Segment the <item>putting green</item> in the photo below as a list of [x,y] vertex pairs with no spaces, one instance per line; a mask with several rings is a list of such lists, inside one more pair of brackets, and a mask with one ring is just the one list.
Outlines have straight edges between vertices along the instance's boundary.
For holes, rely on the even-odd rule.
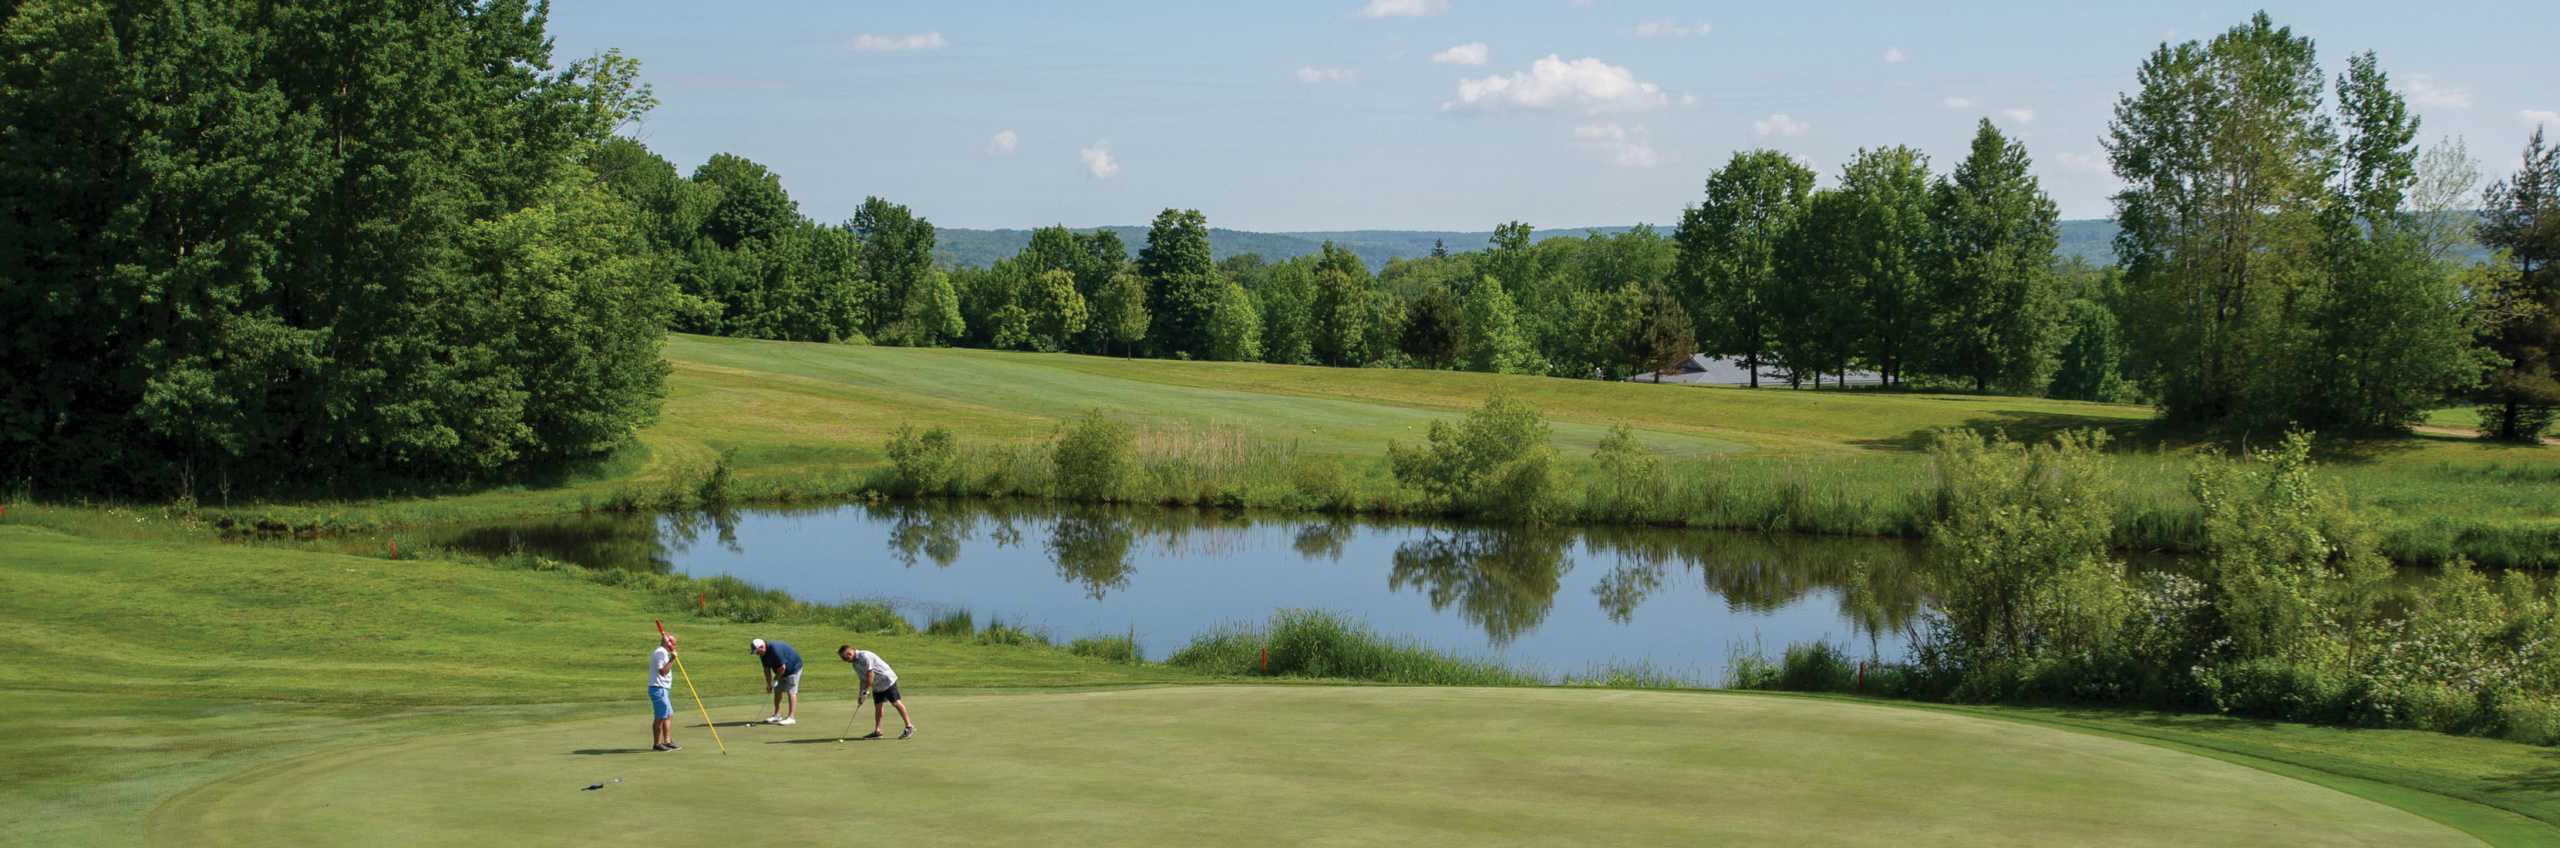
[[[1588,690],[1208,686],[1093,692],[912,697],[923,730],[915,740],[838,743],[845,703],[810,704],[799,727],[723,727],[730,754],[718,754],[693,713],[681,714],[678,753],[646,753],[642,717],[585,720],[345,750],[283,762],[189,791],[153,811],[147,827],[153,845],[843,844],[883,837],[920,844],[1103,845],[1140,844],[1670,844],[2477,845],[2470,837],[2408,813],[2247,767],[2114,739],[1930,711],[1787,698]],[[726,725],[760,709],[733,705],[714,712]]]

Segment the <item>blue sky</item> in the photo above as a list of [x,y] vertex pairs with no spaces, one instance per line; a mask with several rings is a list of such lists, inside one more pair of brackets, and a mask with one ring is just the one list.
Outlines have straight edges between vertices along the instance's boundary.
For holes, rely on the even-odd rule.
[[[562,61],[617,47],[638,58],[664,104],[634,133],[687,171],[715,152],[735,152],[774,167],[808,215],[842,221],[869,194],[908,204],[944,227],[1141,224],[1164,206],[1201,208],[1216,226],[1262,230],[1386,228],[1483,230],[1511,218],[1551,227],[1675,221],[1715,167],[1737,150],[1769,146],[1807,159],[1827,176],[1859,148],[1908,143],[1951,169],[1978,118],[1990,117],[2023,138],[2065,217],[2105,217],[2113,186],[2099,142],[2113,101],[2151,48],[2228,29],[2260,6],[2192,2],[1907,4],[1902,2],[1754,4],[1573,0],[1312,0],[1286,3],[701,2],[556,0],[551,29]],[[2332,75],[2352,52],[2374,49],[2425,119],[2425,136],[2462,135],[2490,175],[2506,173],[2535,120],[2560,124],[2552,35],[2560,32],[2560,3],[2354,2],[2264,4],[2278,21],[2316,38]]]

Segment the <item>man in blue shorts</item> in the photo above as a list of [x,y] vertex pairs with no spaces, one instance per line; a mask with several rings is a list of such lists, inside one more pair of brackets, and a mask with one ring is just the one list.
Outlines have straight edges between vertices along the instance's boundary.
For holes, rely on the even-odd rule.
[[799,687],[803,665],[801,656],[787,643],[756,638],[751,640],[751,652],[760,657],[767,686],[774,698],[774,713],[766,719],[766,723],[785,726],[796,724],[796,694]]
[[[883,705],[893,707],[900,713],[904,727],[899,739],[906,739],[913,736],[916,729],[908,710],[904,705],[898,686],[898,675],[875,653],[855,649],[851,644],[839,647],[838,656],[854,666],[860,679],[862,693],[868,693],[873,702],[875,711],[875,724],[873,730],[863,739],[875,739],[883,736],[880,725],[884,717]],[[858,693],[856,706],[858,710],[863,694]]]
[[665,633],[650,658],[649,695],[653,707],[652,750],[661,752],[679,750],[679,746],[672,742],[671,723],[673,712],[669,692],[671,668],[676,658],[676,637]]

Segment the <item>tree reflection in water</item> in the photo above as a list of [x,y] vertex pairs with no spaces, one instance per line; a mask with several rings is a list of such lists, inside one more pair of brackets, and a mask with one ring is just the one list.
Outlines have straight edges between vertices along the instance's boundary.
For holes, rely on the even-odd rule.
[[1124,588],[1135,570],[1128,557],[1138,534],[1127,518],[1100,511],[1077,511],[1062,516],[1054,523],[1047,547],[1061,578],[1083,587],[1088,597],[1098,602],[1111,590]]
[[1541,624],[1551,609],[1563,576],[1574,565],[1566,555],[1572,536],[1561,531],[1533,528],[1485,528],[1434,532],[1422,539],[1401,544],[1394,553],[1389,589],[1400,591],[1409,585],[1421,589],[1437,611],[1456,603],[1461,615],[1482,629],[1495,646],[1505,645]]
[[1645,598],[1661,588],[1670,563],[1696,572],[1707,590],[1721,596],[1735,611],[1768,612],[1795,603],[1813,591],[1837,591],[1841,615],[1872,642],[1883,633],[1907,631],[1926,603],[1914,545],[1804,537],[1600,528],[1584,532],[1584,540],[1595,555],[1615,555],[1618,564],[1594,586],[1593,592],[1610,620],[1625,624]]

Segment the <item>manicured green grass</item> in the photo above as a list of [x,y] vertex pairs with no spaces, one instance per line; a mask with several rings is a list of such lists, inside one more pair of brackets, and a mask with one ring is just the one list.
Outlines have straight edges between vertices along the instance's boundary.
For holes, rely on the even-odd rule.
[[[592,469],[550,481],[454,495],[370,502],[245,506],[208,513],[365,533],[374,545],[403,525],[499,519],[687,497],[699,477],[725,456],[741,498],[841,499],[875,485],[889,435],[902,425],[950,428],[966,450],[1037,449],[1065,419],[1097,407],[1135,424],[1141,454],[1181,473],[1151,490],[1154,496],[1209,499],[1235,495],[1254,506],[1305,507],[1304,465],[1333,463],[1354,507],[1398,511],[1414,506],[1387,476],[1383,454],[1389,441],[1420,442],[1428,422],[1464,413],[1498,390],[1516,394],[1550,416],[1569,482],[1589,473],[1583,458],[1615,423],[1633,426],[1645,447],[1668,460],[1679,513],[1657,519],[1703,526],[1861,534],[1916,534],[1926,523],[1934,478],[1922,449],[1938,427],[1997,427],[2023,439],[2071,428],[2101,427],[2117,434],[2118,542],[2132,548],[2178,548],[2193,543],[2197,529],[2185,485],[2200,445],[2151,425],[2148,407],[1971,395],[1685,387],[1407,370],[1347,369],[771,342],[676,335],[666,349],[675,370],[661,421],[643,432],[640,446]],[[2502,445],[2435,434],[2332,446],[2327,471],[2372,510],[2391,554],[2417,563],[2464,554],[2491,565],[2560,565],[2560,448]]]
[[[819,627],[702,621],[658,595],[573,574],[429,560],[396,560],[269,546],[85,537],[19,524],[0,522],[0,690],[10,693],[12,733],[0,734],[0,815],[10,843],[56,845],[345,843],[599,842],[739,832],[741,820],[768,824],[781,842],[838,837],[848,811],[891,834],[945,827],[941,840],[1000,842],[1099,834],[1139,843],[1271,838],[1312,826],[1373,839],[1512,841],[1570,830],[1653,844],[1691,832],[1823,842],[2246,844],[2314,838],[2412,845],[2449,837],[2422,816],[2510,845],[2552,841],[2560,812],[2550,750],[2435,734],[2340,731],[2220,719],[1988,709],[1974,715],[1790,697],[1532,687],[1492,690],[1304,685],[1095,690],[1203,680],[1181,669],[954,637],[848,635]],[[639,683],[656,616],[685,636],[687,668],[722,723],[760,718],[769,706],[742,643],[751,635],[790,640],[814,658],[800,727],[723,730],[734,753],[720,757],[683,696],[679,755],[581,755],[577,751],[643,748]],[[850,679],[823,655],[842,640],[874,648],[897,664],[926,735],[906,744],[765,744],[835,736]],[[2286,769],[2403,810],[2406,815],[2280,777]],[[2275,772],[2250,771],[2156,746],[2191,739],[2205,752]],[[1983,718],[2019,717],[2079,727],[2021,732]],[[2086,730],[2144,734],[2141,745],[2081,735]],[[626,782],[589,795],[578,787],[617,776]]]
[[[725,757],[696,728],[679,727],[682,753],[645,753],[637,720],[618,717],[375,745],[274,764],[181,796],[148,819],[154,840],[209,846],[324,843],[361,831],[368,845],[760,841],[825,844],[853,838],[944,844],[1144,845],[1205,843],[1463,845],[1564,841],[1588,844],[2093,845],[2470,845],[2470,837],[2419,816],[2267,772],[2103,736],[1882,706],[1735,696],[1546,689],[1179,687],[1067,694],[912,696],[922,734],[913,740],[840,743],[840,724],[728,729]],[[731,708],[716,720],[737,720],[753,710]]]

